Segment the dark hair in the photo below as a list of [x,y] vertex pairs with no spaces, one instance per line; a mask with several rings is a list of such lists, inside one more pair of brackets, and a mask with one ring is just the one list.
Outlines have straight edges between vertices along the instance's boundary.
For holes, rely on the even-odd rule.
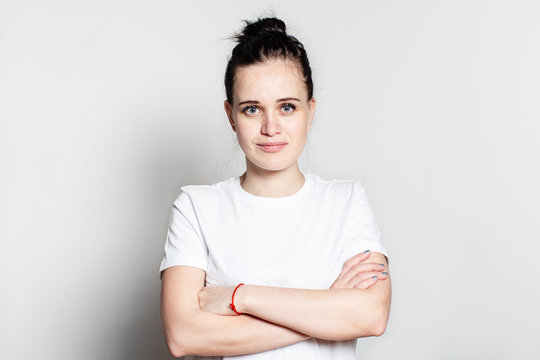
[[232,51],[232,55],[228,61],[225,76],[225,84],[226,94],[228,102],[232,104],[233,100],[233,89],[235,73],[238,67],[249,65],[267,60],[273,58],[278,58],[291,59],[297,62],[302,72],[307,90],[309,99],[313,98],[313,86],[312,75],[307,54],[302,43],[301,43],[293,36],[286,34],[286,24],[281,20],[274,17],[259,19],[255,22],[244,21],[246,25],[241,33],[236,33],[233,37],[238,43]]

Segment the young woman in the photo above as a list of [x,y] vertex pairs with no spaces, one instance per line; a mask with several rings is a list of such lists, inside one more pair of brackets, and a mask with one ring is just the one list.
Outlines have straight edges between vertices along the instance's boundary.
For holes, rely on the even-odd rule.
[[324,180],[315,174],[304,174],[299,170],[298,159],[304,147],[313,119],[316,105],[309,63],[304,47],[297,39],[287,34],[284,22],[275,18],[266,18],[247,25],[239,35],[225,74],[226,99],[224,106],[231,126],[245,155],[246,171],[241,175],[207,186],[184,186],[174,204],[162,265],[162,316],[167,344],[173,356],[197,355],[224,358],[241,354],[247,359],[355,359],[356,338],[382,335],[389,315],[391,291],[386,252],[379,239],[379,232],[364,190],[357,180]]

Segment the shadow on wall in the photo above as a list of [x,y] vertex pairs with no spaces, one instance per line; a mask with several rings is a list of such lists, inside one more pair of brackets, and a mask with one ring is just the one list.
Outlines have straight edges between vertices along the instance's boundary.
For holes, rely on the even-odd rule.
[[144,159],[139,159],[140,163],[138,171],[140,176],[144,194],[137,194],[144,220],[144,226],[137,225],[139,231],[133,245],[139,247],[135,252],[136,256],[132,263],[132,276],[137,277],[135,286],[131,288],[129,310],[120,331],[118,338],[121,339],[120,353],[117,359],[126,360],[175,359],[169,353],[164,337],[160,314],[160,296],[161,282],[159,278],[159,268],[162,258],[172,205],[183,185],[204,183],[213,177],[212,168],[209,164],[216,164],[211,154],[201,152],[200,140],[206,135],[193,115],[166,114],[160,119],[148,119],[148,122],[153,124],[152,129],[140,139],[138,153],[144,155]]
[[124,350],[117,359],[124,360],[175,359],[169,352],[164,337],[160,318],[159,305],[159,299],[160,283],[154,280],[152,282],[141,286],[140,299],[137,304],[133,309],[133,317],[129,319],[125,326]]

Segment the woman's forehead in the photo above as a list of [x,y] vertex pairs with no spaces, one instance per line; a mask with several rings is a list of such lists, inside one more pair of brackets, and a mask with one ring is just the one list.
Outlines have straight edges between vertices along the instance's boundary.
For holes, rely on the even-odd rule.
[[307,90],[303,80],[302,73],[296,61],[282,59],[272,59],[267,61],[238,68],[235,75],[234,88],[235,97],[238,102],[250,100],[256,100],[260,101],[289,97],[307,98]]

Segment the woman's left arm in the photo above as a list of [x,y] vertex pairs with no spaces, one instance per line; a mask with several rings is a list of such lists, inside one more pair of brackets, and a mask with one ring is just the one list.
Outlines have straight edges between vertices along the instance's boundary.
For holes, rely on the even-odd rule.
[[[318,290],[247,285],[240,286],[236,292],[234,299],[235,308],[238,312],[248,314],[317,338],[337,341],[369,336],[379,336],[384,333],[389,315],[391,298],[391,291],[390,274],[386,279],[378,281],[368,289],[348,288],[333,288],[326,290]],[[388,273],[386,260],[383,254],[374,251],[370,256],[370,262],[384,264]],[[222,303],[226,308],[230,301],[229,290],[224,290]]]

